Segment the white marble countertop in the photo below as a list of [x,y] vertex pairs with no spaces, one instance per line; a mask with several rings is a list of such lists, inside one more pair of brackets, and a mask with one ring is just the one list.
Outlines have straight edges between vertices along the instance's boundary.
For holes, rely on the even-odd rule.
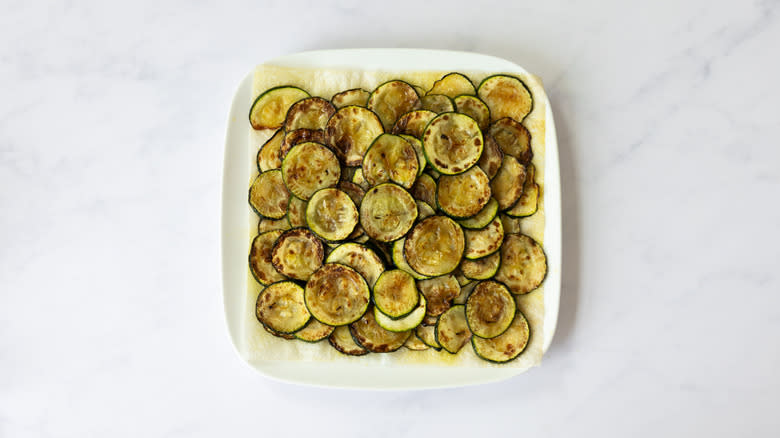
[[[526,7],[508,2],[415,2],[378,10],[358,2],[248,2],[229,6],[219,2],[31,2],[8,0],[0,13],[0,386],[0,437],[97,436],[275,436],[293,430],[299,435],[431,436],[446,427],[465,435],[536,436],[776,436],[780,421],[780,164],[779,2],[649,2],[644,7],[623,2],[536,2]],[[558,333],[542,366],[503,383],[453,390],[378,393],[313,389],[269,381],[243,364],[232,350],[223,321],[218,254],[222,144],[233,87],[254,64],[277,55],[311,49],[344,47],[423,47],[475,51],[508,58],[544,78],[557,119],[563,179],[564,225],[563,293]]]

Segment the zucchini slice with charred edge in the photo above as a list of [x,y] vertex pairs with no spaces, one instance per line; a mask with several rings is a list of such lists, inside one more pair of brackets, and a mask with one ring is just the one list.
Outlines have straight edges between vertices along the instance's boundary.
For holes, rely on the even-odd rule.
[[449,353],[455,354],[468,342],[472,335],[467,324],[464,305],[455,305],[440,316],[435,328],[436,341]]
[[504,285],[495,281],[481,281],[473,290],[467,300],[465,307],[467,320],[469,328],[474,335],[483,338],[493,338],[501,334],[508,329],[514,318],[516,310],[516,304],[513,296]]
[[487,105],[490,110],[492,119],[497,120],[506,117],[510,117],[520,122],[532,111],[533,105],[533,98],[527,86],[518,78],[512,76],[502,75],[495,75],[484,79],[478,87],[477,93],[481,100]]
[[325,129],[327,142],[333,149],[346,166],[357,166],[361,165],[364,154],[376,137],[385,132],[378,116],[370,110],[362,107],[354,106],[345,106],[337,111],[329,120]]
[[380,242],[391,242],[405,235],[413,225],[417,217],[417,206],[412,196],[400,186],[390,183],[383,183],[367,191],[360,206],[360,221],[361,225],[368,236]]
[[339,182],[341,169],[337,158],[331,150],[321,144],[310,142],[294,146],[284,159],[282,165],[282,172],[284,183],[289,191],[297,197],[302,199],[307,200],[317,191],[323,188],[336,186]]
[[358,320],[367,311],[370,300],[370,290],[365,280],[356,270],[344,265],[333,263],[327,263],[312,274],[306,285],[304,295],[306,306],[313,317],[324,324],[335,326],[346,325]]
[[399,135],[409,142],[412,146],[418,158],[418,176],[423,174],[423,172],[427,164],[422,146],[422,142],[416,137],[410,135],[404,134]]
[[530,329],[527,321],[524,315],[517,309],[515,317],[508,329],[499,336],[489,339],[480,338],[475,336],[471,341],[473,349],[477,356],[485,360],[498,363],[504,363],[512,360],[519,356],[525,349],[528,343],[530,336]]
[[326,142],[324,131],[320,130],[302,129],[297,129],[297,130],[286,132],[284,136],[280,147],[279,154],[282,161],[293,147],[299,144],[311,142],[321,144],[325,144]]
[[282,233],[277,240],[272,251],[272,263],[278,272],[295,279],[304,281],[308,280],[312,273],[321,267],[324,256],[324,250],[322,242],[308,229],[300,228],[295,228]]
[[467,170],[477,163],[482,153],[483,147],[483,136],[476,121],[466,115],[458,113],[443,113],[432,120],[424,131],[423,138],[423,149],[428,163],[438,172],[451,175],[460,173]]
[[258,234],[274,230],[282,230],[282,231],[290,229],[291,227],[287,218],[288,217],[284,217],[280,219],[275,219],[261,218],[258,224]]
[[411,268],[423,275],[436,276],[447,274],[456,269],[464,252],[465,242],[463,231],[458,224],[448,217],[436,215],[425,219],[416,224],[406,239],[403,252],[404,258]]
[[362,317],[350,325],[350,331],[357,344],[372,352],[381,353],[392,352],[403,346],[406,341],[411,334],[411,330],[399,332],[393,332],[383,328],[377,323],[373,309],[369,309]]
[[356,106],[365,107],[367,103],[370,93],[367,91],[359,88],[355,88],[338,93],[333,96],[330,102],[338,109],[348,106]]
[[472,280],[466,277],[463,274],[460,270],[461,269],[456,269],[455,274],[454,274],[456,279],[461,287],[462,287],[470,283],[471,283]]
[[475,120],[483,131],[487,130],[490,123],[490,112],[486,104],[478,98],[470,95],[460,95],[453,99],[457,112],[467,115]]
[[421,200],[432,206],[436,205],[436,196],[437,182],[429,175],[424,173],[418,177],[411,189],[411,193],[415,199]]
[[499,268],[501,259],[499,251],[485,257],[473,260],[469,259],[465,259],[461,262],[460,269],[464,276],[469,279],[476,280],[485,280],[493,277]]
[[256,160],[258,169],[260,173],[270,170],[277,169],[281,167],[280,149],[284,135],[284,131],[280,129],[275,132],[273,136],[262,145],[258,151]]
[[444,213],[455,218],[462,218],[471,217],[479,213],[491,198],[491,192],[490,181],[485,173],[479,167],[475,166],[465,172],[455,175],[442,175],[439,179],[437,185],[436,198],[438,206]]
[[289,334],[299,330],[307,324],[311,316],[304,303],[304,289],[293,281],[281,281],[268,286],[259,294],[256,304],[256,315],[259,321],[264,325],[277,332]]
[[369,353],[370,352],[357,344],[354,340],[351,334],[348,326],[338,326],[328,338],[330,344],[338,351],[344,354],[352,356],[361,356]]
[[501,166],[503,160],[504,154],[498,144],[491,135],[487,134],[484,137],[485,143],[483,151],[477,164],[486,174],[491,181],[498,172]]
[[291,195],[289,200],[288,207],[287,218],[292,228],[305,227],[306,225],[306,213],[307,201],[301,199]]
[[475,215],[469,218],[463,219],[457,221],[463,228],[470,229],[480,229],[485,227],[497,217],[498,209],[498,202],[492,197],[483,208]]
[[530,163],[533,157],[533,153],[531,145],[531,139],[529,131],[520,123],[510,118],[505,118],[497,121],[492,124],[489,130],[489,134],[496,142],[503,153],[515,157],[523,165]]
[[530,216],[536,213],[538,207],[539,187],[535,182],[535,167],[531,164],[529,164],[526,169],[526,175],[523,192],[517,202],[512,208],[508,209],[505,213],[510,216],[517,217],[525,217]]
[[501,265],[494,279],[505,284],[513,294],[525,294],[537,288],[545,278],[547,271],[546,257],[540,245],[529,236],[521,234],[507,234],[501,247]]
[[452,100],[446,95],[428,94],[420,99],[422,109],[424,110],[431,111],[438,114],[455,111],[455,106]]
[[284,122],[288,109],[296,102],[310,96],[307,92],[299,88],[292,86],[282,86],[269,89],[255,99],[249,113],[249,120],[252,126],[255,130],[280,128]]
[[340,245],[333,250],[328,256],[326,263],[339,263],[354,269],[363,276],[369,286],[373,288],[377,280],[386,269],[381,259],[375,251],[364,245],[352,242],[348,242]]
[[411,111],[416,110],[420,108],[420,99],[417,93],[408,83],[398,80],[392,80],[382,84],[375,89],[370,96],[367,103],[368,108],[376,113],[381,121],[385,131],[390,131],[400,116]]
[[323,130],[331,116],[335,113],[336,109],[330,102],[320,97],[310,97],[298,101],[291,106],[286,115],[284,126],[284,131],[289,132],[300,129]]
[[265,331],[274,336],[288,340],[290,340],[295,339],[295,335],[293,334],[282,333],[274,330],[267,326],[260,323],[260,324],[264,329]]
[[443,347],[439,344],[436,339],[435,328],[435,324],[431,325],[419,325],[415,330],[415,336],[428,346],[438,351]]
[[311,231],[327,241],[337,241],[345,239],[352,233],[358,222],[358,211],[354,203],[347,193],[335,188],[325,188],[314,193],[308,203],[306,209],[306,222]]
[[505,155],[503,159],[501,167],[496,175],[490,183],[493,195],[498,202],[499,210],[505,210],[511,208],[518,200],[522,194],[525,177],[525,168],[512,155]]
[[407,340],[404,345],[407,349],[414,351],[421,351],[426,350],[431,347],[426,344],[418,337],[413,333]]
[[478,259],[492,254],[498,251],[502,244],[504,236],[503,224],[499,218],[496,218],[483,229],[475,230],[468,229],[464,231],[465,237],[465,248],[464,257],[467,259]]
[[281,171],[277,170],[269,170],[269,171],[259,174],[252,184],[249,191],[249,204],[256,213],[263,217],[274,219],[279,219],[285,216],[288,207],[289,197],[289,193],[283,181],[283,176]]
[[419,167],[419,161],[415,150],[411,143],[402,137],[390,134],[380,134],[365,153],[362,164],[363,176],[368,183],[373,186],[386,182],[393,182],[407,189],[411,188],[418,175]]
[[392,257],[393,261],[397,268],[402,270],[410,274],[414,278],[418,280],[430,278],[430,277],[420,274],[413,270],[408,264],[404,258],[403,254],[405,238],[401,238],[393,243],[392,253]]
[[418,293],[418,304],[409,314],[397,319],[392,318],[378,310],[375,306],[374,309],[374,316],[378,325],[387,330],[394,332],[405,332],[413,330],[421,323],[426,314],[426,301],[425,297]]
[[474,281],[461,287],[461,292],[453,301],[454,304],[460,304],[465,305],[468,297],[478,283],[478,282]]
[[461,73],[453,72],[445,75],[439,80],[435,81],[431,89],[427,94],[438,94],[447,96],[451,98],[461,95],[476,95],[476,90],[470,79]]
[[424,201],[420,200],[416,200],[418,211],[418,216],[417,220],[419,221],[436,214],[436,212],[434,208]]
[[294,333],[296,338],[306,342],[318,342],[330,336],[334,332],[334,327],[322,323],[313,318],[312,318],[306,326]]
[[455,276],[450,274],[429,279],[418,281],[417,285],[419,290],[426,298],[427,302],[427,315],[434,316],[440,315],[451,307],[451,301],[460,294],[461,287]]
[[[417,289],[414,278],[406,272],[399,269],[382,272],[373,287],[373,301],[376,309],[391,319],[399,319],[408,315],[417,308],[420,294]],[[406,330],[412,328],[411,326],[401,330]]]
[[250,250],[249,259],[250,271],[254,277],[260,284],[267,285],[287,279],[287,276],[277,271],[272,263],[272,253],[275,243],[283,231],[274,230],[276,231],[270,231],[260,234],[254,238]]
[[437,113],[427,110],[413,110],[403,115],[397,120],[392,129],[392,133],[397,135],[406,134],[413,136],[418,139],[422,137],[425,128],[432,119],[436,117]]

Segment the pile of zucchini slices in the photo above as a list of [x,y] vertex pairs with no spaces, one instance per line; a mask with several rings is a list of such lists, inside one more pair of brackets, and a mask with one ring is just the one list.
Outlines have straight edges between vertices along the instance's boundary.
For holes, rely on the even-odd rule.
[[540,187],[535,182],[530,133],[521,123],[533,106],[532,96],[520,78],[504,75],[489,76],[475,88],[471,80],[460,73],[450,73],[437,80],[429,92],[399,80],[388,81],[371,92],[360,89],[346,90],[327,100],[294,86],[273,87],[257,97],[248,118],[254,130],[276,130],[256,154],[259,174],[249,189],[249,204],[260,217],[258,232],[251,245],[248,264],[255,279],[265,287],[256,301],[256,316],[266,330],[275,336],[312,342],[327,339],[338,352],[355,356],[396,351],[403,346],[410,350],[436,349],[455,354],[469,342],[477,356],[492,362],[507,362],[521,355],[530,338],[529,324],[517,305],[515,296],[533,291],[542,283],[548,266],[541,245],[528,236],[505,229],[505,224],[536,213]]

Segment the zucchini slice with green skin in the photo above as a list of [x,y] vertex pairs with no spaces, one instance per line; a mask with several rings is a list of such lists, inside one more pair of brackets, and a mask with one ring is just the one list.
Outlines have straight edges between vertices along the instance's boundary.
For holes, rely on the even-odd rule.
[[311,316],[304,302],[304,289],[293,281],[281,281],[268,286],[259,294],[256,304],[256,317],[264,325],[277,332],[287,334],[295,332],[304,327],[309,321]]
[[272,263],[272,253],[274,244],[284,231],[274,230],[276,231],[270,231],[260,234],[254,238],[250,249],[249,260],[250,270],[253,276],[260,284],[267,285],[287,279],[287,276],[277,271]]
[[355,270],[347,266],[335,263],[327,263],[312,274],[306,285],[304,295],[306,306],[313,317],[322,323],[333,326],[347,325],[360,319],[368,309],[370,298],[370,290],[364,278]]
[[365,190],[369,190],[370,186],[366,180],[365,180],[362,168],[357,168],[355,171],[354,176],[353,174],[352,182],[360,187]]
[[421,324],[425,326],[435,326],[438,320],[438,316],[435,316],[426,314]]
[[291,228],[306,227],[306,213],[307,201],[301,199],[291,195],[289,200],[288,207],[287,218],[290,224]]
[[492,120],[498,120],[505,117],[509,117],[520,122],[532,111],[533,105],[533,98],[527,86],[518,78],[512,76],[502,75],[495,75],[487,78],[482,81],[478,88],[477,93],[480,98],[490,109]]
[[412,196],[400,186],[390,183],[383,183],[368,190],[360,206],[360,222],[366,234],[371,238],[381,242],[391,242],[405,235],[415,222],[418,213],[416,204]]
[[429,110],[415,110],[402,115],[395,123],[391,131],[394,134],[407,134],[419,139],[422,138],[425,128],[432,119],[436,117],[437,113]]
[[347,193],[335,188],[325,188],[314,193],[308,203],[306,209],[306,221],[309,228],[317,235],[325,240],[333,242],[346,239],[353,231],[358,222],[358,211],[354,203]]
[[348,326],[338,326],[328,338],[330,344],[338,351],[346,355],[355,356],[361,356],[369,353],[370,352],[357,344],[352,337]]
[[436,341],[448,352],[455,355],[469,340],[472,336],[466,320],[465,310],[465,306],[461,305],[455,305],[441,315],[435,327]]
[[270,170],[257,176],[249,190],[249,203],[253,210],[262,217],[266,217],[272,219],[279,219],[286,215],[289,199],[289,193],[283,181],[283,176],[281,170]]
[[474,335],[483,338],[493,338],[501,334],[508,329],[514,319],[516,311],[516,304],[514,298],[505,285],[494,281],[481,281],[474,289],[468,298],[465,307],[467,320],[469,328]]
[[452,98],[457,112],[467,115],[475,120],[483,131],[487,130],[490,124],[490,112],[486,104],[476,97],[472,95],[462,95]]
[[454,304],[465,305],[468,297],[478,283],[478,282],[474,281],[461,287],[461,292],[453,301]]
[[399,135],[409,142],[412,146],[417,156],[418,160],[418,176],[422,174],[427,164],[424,153],[422,147],[422,142],[417,138],[410,135],[404,134]]
[[437,351],[441,350],[441,346],[436,339],[435,328],[435,324],[431,325],[422,325],[418,326],[415,330],[415,336],[419,339],[425,344]]
[[296,102],[310,96],[307,92],[299,88],[292,86],[280,86],[268,90],[263,93],[254,101],[249,113],[249,120],[252,126],[256,130],[269,129],[277,129],[281,127],[286,117],[288,109]]
[[438,114],[455,111],[455,106],[452,100],[448,96],[436,94],[428,94],[420,99],[422,109],[424,110],[431,111]]
[[547,263],[545,254],[541,246],[529,236],[521,234],[507,234],[501,247],[501,265],[494,278],[496,280],[505,284],[513,294],[523,294],[533,291],[543,282],[547,272]]
[[[392,319],[399,319],[408,315],[418,307],[420,294],[417,289],[415,281],[411,275],[399,269],[382,272],[373,287],[373,300],[376,310]],[[397,331],[407,330],[414,327],[408,327]]]
[[333,149],[346,166],[360,166],[365,153],[375,138],[384,132],[383,126],[377,114],[368,109],[357,106],[345,106],[337,111],[328,121],[325,131],[327,142]]
[[392,80],[377,87],[370,96],[366,106],[377,114],[387,132],[391,131],[394,125],[400,116],[409,112],[420,108],[420,99],[417,93],[412,86],[405,82],[398,80]]
[[432,206],[436,205],[436,198],[437,182],[429,175],[424,173],[418,177],[411,189],[411,193],[415,199],[421,200]]
[[460,294],[461,287],[455,276],[450,274],[425,280],[418,281],[417,285],[420,292],[425,296],[428,303],[427,308],[427,315],[434,316],[440,315],[451,307],[451,301]]
[[504,236],[504,232],[503,225],[500,218],[496,218],[484,228],[479,230],[472,230],[468,229],[464,231],[465,237],[465,248],[464,257],[467,259],[479,259],[495,253],[501,248]]
[[393,261],[397,268],[402,270],[408,273],[417,280],[423,280],[431,277],[429,277],[418,273],[411,268],[405,260],[403,255],[405,238],[401,238],[393,243],[392,253],[392,257]]
[[258,151],[257,156],[257,166],[260,173],[270,170],[277,169],[281,167],[280,149],[284,135],[284,131],[280,129],[275,132],[273,136],[262,145]]
[[413,88],[419,96],[424,96],[426,93],[425,89],[420,86],[416,85],[412,85]]
[[274,336],[288,340],[296,339],[294,334],[289,334],[278,332],[266,326],[261,323],[261,324],[265,331]]
[[311,342],[311,343],[320,341],[330,336],[334,332],[335,327],[324,324],[312,318],[306,326],[294,333],[296,338],[306,342]]
[[525,177],[525,167],[514,157],[510,155],[505,155],[502,161],[502,165],[497,174],[490,183],[493,195],[498,202],[499,210],[505,210],[511,208],[518,200],[522,194]]
[[514,217],[525,217],[533,215],[538,209],[539,186],[535,181],[535,167],[530,163],[526,168],[526,176],[522,194],[521,195],[516,204],[505,212],[508,215]]
[[484,138],[485,142],[484,148],[477,165],[485,172],[489,179],[493,179],[498,172],[501,166],[503,160],[504,154],[498,144],[491,135],[485,134]]
[[342,181],[338,184],[337,188],[341,190],[347,194],[352,200],[355,205],[359,206],[365,194],[365,190],[357,184],[347,181]]
[[425,219],[416,224],[406,239],[403,252],[404,258],[411,268],[422,275],[433,276],[445,275],[455,270],[459,264],[465,248],[465,240],[463,231],[458,224],[448,217],[436,215]]
[[472,280],[464,276],[460,269],[457,269],[454,275],[460,286],[461,287],[462,287],[470,283],[471,283]]
[[447,96],[451,98],[462,95],[476,95],[476,90],[470,79],[461,73],[452,72],[435,81],[431,89],[427,94],[438,94]]
[[425,297],[418,293],[418,304],[409,314],[397,319],[392,318],[378,310],[376,306],[374,308],[374,316],[378,325],[387,330],[394,332],[410,332],[416,328],[422,321],[426,314],[426,302]]
[[436,212],[434,208],[424,201],[420,200],[416,200],[418,211],[418,216],[417,220],[419,221],[436,214]]
[[323,244],[310,230],[302,228],[295,228],[282,233],[277,240],[272,251],[272,263],[278,272],[295,279],[304,281],[308,280],[312,273],[322,266],[324,255],[324,249]]
[[498,202],[492,197],[483,208],[475,215],[469,218],[463,219],[457,221],[463,228],[470,229],[481,229],[485,227],[497,217],[498,211]]
[[490,181],[487,176],[477,165],[464,172],[456,175],[442,175],[438,180],[436,196],[438,207],[446,214],[455,218],[464,218],[471,217],[479,213],[487,204],[491,198],[491,190]]
[[379,277],[385,270],[384,264],[375,251],[364,245],[352,242],[347,242],[336,247],[328,256],[326,263],[338,263],[355,269],[366,281],[369,287],[373,288]]
[[258,233],[260,234],[268,231],[277,230],[282,230],[282,231],[290,229],[291,227],[287,218],[288,217],[284,217],[280,219],[275,219],[261,218],[258,224]]
[[284,131],[289,132],[300,129],[320,130],[324,130],[327,123],[331,116],[336,112],[336,108],[328,101],[320,97],[310,97],[298,101],[291,106],[286,115],[284,126]]
[[458,113],[443,113],[432,120],[427,127],[423,135],[423,149],[428,163],[439,173],[451,175],[460,173],[467,170],[477,163],[482,153],[483,147],[483,136],[476,121],[466,115]]
[[505,234],[522,234],[522,222],[521,218],[512,217],[505,214],[499,214],[499,218],[501,219]]
[[528,343],[530,336],[530,329],[527,321],[524,315],[518,309],[517,311],[514,320],[507,330],[499,336],[490,339],[486,339],[477,337],[472,337],[472,346],[477,356],[490,362],[501,363],[509,362],[519,356],[525,349]]
[[307,200],[317,191],[324,188],[336,186],[339,182],[341,169],[338,159],[330,149],[318,143],[308,142],[297,145],[291,149],[283,161],[281,170],[285,186],[292,194],[301,199]]
[[531,162],[533,155],[530,133],[522,124],[510,118],[505,118],[497,121],[492,124],[489,130],[489,134],[496,142],[504,154],[510,155],[516,158],[520,163],[525,165]]
[[466,278],[474,280],[483,280],[491,278],[495,275],[499,268],[501,259],[500,252],[496,252],[488,256],[478,259],[471,260],[469,259],[464,259],[461,263],[460,267],[461,271]]
[[326,142],[324,131],[320,130],[300,129],[292,131],[286,132],[282,141],[279,152],[280,157],[282,161],[293,147],[299,144],[310,142],[321,144],[325,144]]
[[385,182],[393,182],[407,189],[411,188],[418,175],[419,163],[415,150],[411,143],[402,137],[390,134],[380,134],[366,152],[362,163],[363,176],[372,187]]
[[399,332],[395,332],[384,329],[377,323],[373,309],[369,309],[361,318],[350,325],[350,331],[357,344],[372,352],[379,353],[385,353],[394,351],[400,348],[404,344],[411,334],[411,330]]
[[404,345],[407,349],[414,351],[421,351],[426,350],[431,347],[426,344],[418,337],[414,334],[407,339]]
[[330,102],[338,109],[348,106],[356,106],[365,107],[367,103],[370,93],[367,91],[359,88],[355,88],[338,93],[333,96]]

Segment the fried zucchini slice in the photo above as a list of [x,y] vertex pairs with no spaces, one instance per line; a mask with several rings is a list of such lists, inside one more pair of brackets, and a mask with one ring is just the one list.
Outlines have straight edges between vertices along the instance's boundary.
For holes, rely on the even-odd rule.
[[403,115],[397,120],[392,129],[391,132],[398,135],[403,134],[411,135],[418,139],[422,137],[425,128],[432,119],[436,117],[437,113],[429,110],[414,110]]
[[370,352],[357,344],[354,340],[348,326],[340,326],[335,328],[335,329],[328,339],[330,344],[338,351],[346,355],[355,356],[361,356],[369,353]]
[[436,339],[435,327],[435,323],[432,325],[419,325],[415,330],[415,336],[419,339],[425,344],[434,349],[438,351],[442,348]]
[[304,295],[306,306],[313,317],[322,323],[333,326],[339,326],[346,325],[358,320],[368,309],[370,298],[370,290],[365,280],[356,270],[344,265],[333,263],[326,263],[312,274],[306,285]]
[[402,115],[420,108],[420,99],[416,92],[408,83],[398,80],[393,80],[380,85],[373,91],[368,100],[367,107],[377,114],[387,132],[391,131],[398,118]]
[[411,143],[402,137],[390,134],[382,134],[371,144],[364,157],[362,166],[363,176],[370,185],[374,186],[384,182],[394,182],[409,190],[418,176],[419,165],[417,155]]
[[292,194],[301,199],[307,200],[317,191],[324,188],[337,186],[340,178],[340,164],[334,153],[326,147],[318,143],[306,142],[295,146],[284,159],[281,170],[285,185]]
[[294,334],[289,334],[278,332],[266,326],[261,323],[261,325],[264,329],[265,331],[274,336],[288,340],[296,339]]
[[436,204],[436,196],[437,182],[429,175],[424,173],[418,177],[411,189],[411,193],[415,199],[421,200],[432,206]]
[[489,129],[489,134],[496,142],[503,153],[515,157],[523,165],[530,163],[533,157],[533,152],[531,146],[531,137],[529,131],[520,123],[510,118],[503,118],[493,123]]
[[518,200],[522,194],[525,177],[525,167],[514,157],[510,155],[505,155],[502,161],[502,165],[497,174],[490,183],[493,195],[498,202],[499,210],[505,210],[511,208]]
[[383,272],[379,277],[373,287],[373,301],[376,309],[383,314],[392,319],[398,319],[407,316],[416,308],[419,303],[419,295],[414,278],[406,272],[398,269]]
[[455,305],[440,316],[435,328],[436,341],[449,353],[455,354],[468,342],[472,335],[467,324],[464,305]]
[[412,333],[410,330],[398,332],[390,331],[383,328],[377,323],[373,309],[369,309],[361,318],[350,325],[350,331],[357,344],[372,352],[379,353],[385,353],[394,351],[403,346],[406,341]]
[[421,351],[426,350],[431,347],[426,344],[418,337],[414,334],[407,339],[404,345],[407,349],[414,351]]
[[426,298],[427,302],[427,315],[432,316],[439,316],[451,307],[452,300],[460,294],[461,287],[454,275],[450,274],[424,280],[418,281],[417,285],[419,290]]
[[324,131],[320,130],[298,129],[298,130],[286,132],[283,138],[279,153],[281,159],[283,160],[294,146],[303,143],[312,142],[322,144],[326,144],[326,139]]
[[365,107],[367,103],[370,93],[367,91],[359,88],[355,88],[338,93],[332,97],[331,102],[336,108],[342,108],[348,106],[354,106]]
[[416,224],[405,241],[403,254],[406,261],[413,270],[427,276],[437,276],[447,274],[456,269],[459,264],[465,248],[465,240],[463,231],[458,224],[448,217],[436,215],[425,219]]
[[477,259],[485,257],[498,251],[502,244],[504,236],[503,224],[499,218],[495,218],[492,222],[482,229],[476,230],[468,229],[464,231],[465,237],[465,248],[464,257],[467,259]]
[[498,270],[501,259],[500,252],[497,251],[491,255],[477,259],[465,259],[461,262],[460,269],[464,276],[469,279],[476,280],[485,280],[493,277]]
[[330,336],[334,332],[335,327],[324,324],[311,317],[311,320],[307,323],[305,327],[295,332],[295,338],[299,339],[306,342],[318,342]]
[[452,98],[457,112],[464,114],[475,120],[483,131],[487,130],[490,124],[490,112],[486,104],[476,97],[471,95],[462,95]]
[[282,235],[283,231],[275,230],[260,234],[254,238],[250,249],[249,260],[250,270],[253,276],[260,284],[267,285],[287,279],[285,275],[277,271],[272,263],[272,252],[277,239]]
[[447,96],[451,98],[462,95],[475,95],[476,91],[473,84],[469,78],[460,73],[452,72],[435,81],[431,89],[427,94],[438,94]]
[[514,318],[516,310],[516,304],[514,298],[505,285],[494,281],[482,281],[474,288],[465,305],[466,317],[470,331],[476,336],[483,338],[493,338],[501,334],[508,329]]
[[324,249],[322,242],[308,229],[300,228],[295,228],[282,233],[277,240],[272,251],[272,263],[278,272],[295,279],[304,281],[308,280],[312,273],[323,265]]
[[311,231],[327,241],[337,241],[346,239],[353,231],[358,222],[358,210],[354,203],[347,193],[335,188],[325,188],[316,192],[309,201],[306,208],[306,222]]
[[547,263],[545,254],[541,246],[529,236],[521,234],[507,234],[501,247],[501,265],[494,279],[505,284],[513,294],[525,294],[537,288],[545,278],[547,271]]
[[503,160],[504,154],[498,144],[491,135],[487,134],[484,137],[485,143],[483,151],[477,164],[486,174],[491,181],[498,172],[501,166]]
[[306,227],[306,211],[307,201],[303,200],[291,195],[288,205],[287,217],[290,224],[291,228]]
[[418,211],[418,215],[417,219],[418,221],[437,214],[434,208],[424,201],[420,200],[416,200]]
[[418,160],[418,176],[422,174],[427,164],[422,146],[422,142],[416,137],[410,135],[404,134],[399,135],[409,142],[412,146],[417,156]]
[[249,190],[249,204],[256,213],[263,217],[274,219],[279,219],[286,215],[289,199],[289,193],[283,181],[282,172],[278,170],[270,170],[257,176]]
[[285,131],[289,132],[300,129],[323,130],[331,116],[335,113],[336,109],[330,102],[320,97],[310,97],[298,101],[291,106],[286,115],[284,126]]
[[436,196],[438,207],[446,214],[455,218],[462,218],[471,217],[479,213],[487,204],[491,198],[491,190],[490,181],[487,176],[477,165],[465,172],[455,175],[442,175],[438,180]]
[[277,332],[287,334],[295,332],[307,324],[311,316],[304,302],[304,289],[293,281],[281,281],[268,286],[259,294],[256,304],[256,317],[264,325]]
[[310,96],[307,92],[299,88],[292,86],[282,86],[269,89],[255,99],[249,113],[249,119],[250,123],[255,130],[270,129],[277,129],[281,127],[285,120],[289,108],[296,102]]
[[491,362],[502,363],[508,362],[519,356],[525,349],[528,343],[530,336],[530,329],[527,321],[524,315],[517,309],[514,320],[506,331],[497,337],[486,339],[478,337],[472,337],[472,346],[477,356],[483,359]]
[[352,182],[360,187],[365,190],[369,190],[370,186],[366,180],[365,180],[362,168],[357,168],[355,171],[354,176],[353,174]]
[[473,281],[466,285],[461,287],[461,291],[459,295],[453,299],[453,304],[458,304],[465,305],[468,297],[478,283],[479,282]]
[[383,126],[377,114],[366,108],[355,106],[345,106],[337,111],[329,120],[325,130],[327,142],[333,149],[346,166],[358,166],[362,164],[363,156],[375,138],[384,132]]
[[394,332],[410,332],[419,326],[426,314],[426,301],[425,297],[418,293],[418,297],[417,306],[408,314],[402,317],[396,319],[392,318],[378,310],[375,305],[374,310],[374,316],[378,325],[387,330]]
[[535,180],[535,167],[530,163],[526,168],[526,175],[522,193],[516,204],[505,212],[508,215],[514,217],[525,217],[533,215],[538,210],[539,187]]
[[288,217],[284,217],[280,219],[275,219],[261,218],[258,223],[258,233],[260,234],[268,231],[277,230],[282,230],[282,231],[290,229],[291,227],[287,218]]
[[280,129],[275,132],[273,136],[262,145],[258,151],[256,159],[259,172],[262,173],[269,170],[278,169],[281,167],[280,149],[284,135],[284,131]]
[[498,209],[498,202],[492,197],[483,208],[474,216],[465,219],[457,220],[458,224],[467,229],[481,229],[485,227],[497,217]]
[[465,115],[457,113],[444,113],[433,119],[427,127],[423,135],[423,149],[428,163],[438,172],[449,175],[461,173],[467,170],[477,163],[482,153],[483,147],[483,137],[476,121]]
[[487,78],[482,81],[478,88],[477,93],[480,99],[487,105],[490,110],[492,120],[498,120],[505,117],[509,117],[520,122],[532,111],[533,105],[533,99],[531,94],[526,85],[519,79],[515,77],[504,75],[495,75]]
[[431,111],[438,114],[455,111],[455,106],[452,100],[448,97],[444,95],[428,94],[420,99],[422,109],[425,110]]
[[368,190],[360,206],[360,223],[367,235],[371,238],[381,242],[391,242],[405,235],[415,222],[418,213],[416,203],[410,194],[400,186],[390,183],[383,183]]
[[408,264],[405,259],[403,255],[405,238],[397,239],[393,244],[392,253],[392,259],[397,268],[402,270],[410,274],[414,278],[418,280],[430,278],[413,270]]
[[326,263],[336,263],[351,267],[363,276],[369,286],[373,288],[379,277],[385,270],[385,266],[381,259],[374,250],[364,245],[352,242],[348,242],[340,245],[333,250],[328,256]]

